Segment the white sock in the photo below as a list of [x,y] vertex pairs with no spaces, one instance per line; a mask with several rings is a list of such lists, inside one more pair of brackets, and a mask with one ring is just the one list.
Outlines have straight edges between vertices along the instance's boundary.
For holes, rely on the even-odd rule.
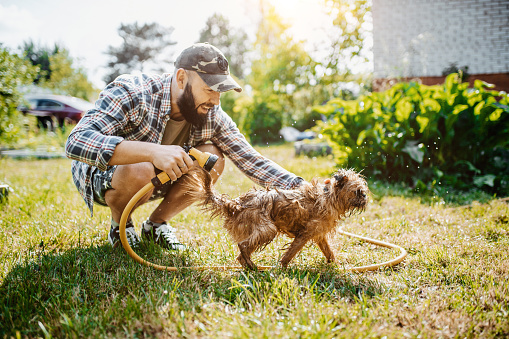
[[[115,222],[112,218],[111,221],[111,226],[112,228],[119,227],[119,223]],[[126,224],[126,228],[133,227],[134,225],[132,224],[132,220],[128,220]]]
[[147,232],[148,231],[152,228],[156,228],[162,225],[166,224],[166,222],[161,223],[157,223],[153,222],[149,219],[147,219],[147,220],[144,224],[144,228]]

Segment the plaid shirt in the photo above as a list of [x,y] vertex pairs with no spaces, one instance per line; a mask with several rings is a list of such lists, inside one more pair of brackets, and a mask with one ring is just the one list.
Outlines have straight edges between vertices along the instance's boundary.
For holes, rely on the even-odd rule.
[[[142,74],[138,76],[126,75],[118,78],[103,90],[95,104],[95,108],[86,113],[70,134],[66,144],[66,155],[72,159],[72,173],[74,182],[93,215],[93,202],[92,173],[96,168],[105,171],[117,145],[124,140],[134,140],[160,144],[170,115],[170,94],[171,74],[155,75]],[[259,185],[289,189],[299,186],[303,180],[258,153],[246,140],[230,117],[218,105],[208,112],[206,124],[200,129],[192,127],[188,141],[188,145],[195,146],[211,140],[242,172]]]

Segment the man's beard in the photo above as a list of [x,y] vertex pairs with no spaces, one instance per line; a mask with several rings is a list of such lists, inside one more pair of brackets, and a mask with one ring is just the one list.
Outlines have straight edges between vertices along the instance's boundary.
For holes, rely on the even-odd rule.
[[181,113],[186,121],[196,127],[201,128],[205,123],[207,118],[207,114],[199,114],[195,105],[195,100],[190,86],[187,83],[183,93],[177,100],[177,105]]

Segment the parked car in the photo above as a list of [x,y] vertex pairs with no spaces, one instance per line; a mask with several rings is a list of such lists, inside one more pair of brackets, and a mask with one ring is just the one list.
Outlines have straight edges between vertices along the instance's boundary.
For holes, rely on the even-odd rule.
[[307,139],[311,139],[315,138],[315,133],[311,131],[306,131],[302,132],[293,127],[283,127],[279,132],[279,134],[283,137],[286,142],[292,142],[299,141]]
[[25,98],[28,103],[28,107],[24,105],[20,106],[19,110],[26,114],[37,116],[39,126],[45,129],[49,129],[53,130],[55,119],[61,129],[66,121],[70,123],[77,123],[86,112],[88,110],[94,107],[94,104],[79,98],[69,96],[57,95],[33,95],[25,97]]

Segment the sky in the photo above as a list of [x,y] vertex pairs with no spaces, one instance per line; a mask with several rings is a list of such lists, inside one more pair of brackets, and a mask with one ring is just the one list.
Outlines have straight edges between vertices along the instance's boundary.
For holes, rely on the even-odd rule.
[[[65,0],[0,0],[0,43],[17,52],[24,41],[32,40],[36,45],[51,47],[56,43],[68,50],[78,66],[83,68],[87,73],[89,80],[98,88],[104,87],[103,76],[108,72],[105,68],[108,58],[105,52],[109,46],[120,46],[122,41],[118,34],[118,29],[121,23],[149,23],[156,22],[167,27],[173,27],[172,39],[177,42],[174,50],[179,51],[198,41],[200,32],[205,26],[206,20],[215,13],[220,13],[229,20],[231,27],[243,29],[253,38],[259,18],[259,0],[89,0],[85,1]],[[287,24],[291,25],[291,31],[296,39],[306,41],[309,46],[322,42],[330,23],[330,18],[324,11],[323,0],[268,0],[275,6],[277,11]]]

